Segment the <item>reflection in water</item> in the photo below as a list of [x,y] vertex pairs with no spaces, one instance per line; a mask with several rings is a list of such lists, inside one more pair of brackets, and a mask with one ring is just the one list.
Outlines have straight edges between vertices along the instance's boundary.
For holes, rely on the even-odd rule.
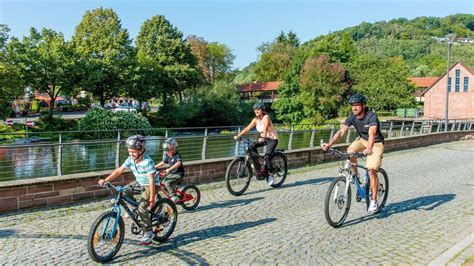
[[[59,149],[57,146],[52,147],[40,146],[42,147],[18,148],[0,148],[0,182],[10,180],[49,176],[57,175],[57,165]],[[90,144],[83,144],[79,141],[71,145],[64,145],[62,148],[62,175],[77,173],[107,170],[111,170],[115,168],[117,143]],[[209,159],[235,156],[236,148],[236,143],[233,139],[233,134],[225,135],[210,135],[207,140],[205,158]],[[188,135],[184,137],[180,135],[178,138],[178,149],[182,155],[185,162],[202,159],[204,141],[202,136]],[[148,137],[146,152],[157,162],[162,160],[163,152],[161,145],[161,141],[155,137]],[[296,149],[309,147],[311,139],[311,131],[294,133],[292,141],[292,149]],[[290,132],[279,132],[279,139],[278,148],[287,150],[290,136]],[[121,142],[119,156],[119,166],[123,163],[128,156],[127,148]],[[319,146],[319,139],[327,140],[329,136],[329,132],[316,132],[314,139],[314,146]],[[250,134],[249,138],[254,138],[257,136]]]

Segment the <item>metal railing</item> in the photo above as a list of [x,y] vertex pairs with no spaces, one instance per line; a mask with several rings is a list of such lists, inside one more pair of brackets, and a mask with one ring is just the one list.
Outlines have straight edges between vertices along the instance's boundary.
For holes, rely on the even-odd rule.
[[[164,128],[137,130],[91,131],[74,131],[33,133],[1,133],[0,138],[4,140],[0,146],[0,182],[36,177],[55,176],[85,172],[108,170],[118,167],[128,156],[127,150],[122,143],[129,136],[135,134],[142,134],[147,136],[147,152],[157,163],[165,156],[161,146],[164,139],[170,136],[176,137],[179,145],[178,149],[182,155],[184,162],[231,157],[242,152],[242,148],[232,137],[242,130],[243,126],[226,127],[178,128],[168,129]],[[305,148],[313,148],[318,147],[321,140],[327,142],[338,129],[340,125],[329,125],[322,127],[317,127],[313,125],[275,125],[279,135],[278,148],[289,151]],[[474,130],[473,120],[465,121],[450,121],[447,129],[444,128],[444,121],[403,121],[381,122],[381,129],[383,136],[387,139],[420,135],[448,131],[467,131]],[[357,132],[351,127],[346,136],[340,139],[338,143],[349,143],[358,137]],[[257,137],[257,132],[249,132],[250,137]]]

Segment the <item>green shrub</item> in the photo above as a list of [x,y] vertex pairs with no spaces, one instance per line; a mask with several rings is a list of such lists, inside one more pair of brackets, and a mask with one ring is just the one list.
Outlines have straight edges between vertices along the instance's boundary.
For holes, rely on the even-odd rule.
[[[79,121],[78,128],[81,131],[95,131],[108,130],[131,129],[150,129],[151,126],[147,118],[139,113],[127,112],[117,112],[115,113],[106,109],[98,108],[91,111],[86,114],[86,116]],[[111,138],[116,136],[116,132],[98,132],[96,133],[92,132],[92,133],[85,134],[90,137],[98,136],[105,137],[111,137]],[[126,131],[130,134],[139,133],[146,134],[146,131],[136,132],[138,131]]]
[[42,116],[39,120],[35,121],[35,125],[32,131],[39,132],[64,131],[72,131],[77,130],[78,122],[76,119],[64,119],[60,117],[55,117],[49,118],[46,116]]

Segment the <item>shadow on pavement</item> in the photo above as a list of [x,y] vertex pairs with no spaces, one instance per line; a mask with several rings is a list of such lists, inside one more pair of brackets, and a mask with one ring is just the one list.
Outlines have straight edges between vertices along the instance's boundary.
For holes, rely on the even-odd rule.
[[[322,177],[324,178],[311,179],[302,181],[298,181],[291,183],[285,183],[278,188],[277,189],[281,189],[294,187],[315,184],[313,185],[319,184],[323,184],[331,182],[334,178],[335,177]],[[257,190],[258,191],[254,191],[247,193],[243,193],[246,195],[250,195],[259,193],[275,189],[269,186],[269,188]],[[258,179],[256,182],[266,182],[263,180],[259,181]]]
[[227,234],[229,234],[243,230],[263,225],[278,220],[275,218],[267,218],[261,220],[249,222],[245,222],[229,225],[212,227],[188,233],[179,235],[158,247],[154,246],[150,246],[144,250],[137,250],[137,251],[119,256],[113,261],[114,263],[125,262],[133,259],[137,259],[154,255],[158,253],[165,252],[171,253],[179,258],[184,262],[191,264],[199,263],[200,264],[209,264],[206,260],[191,252],[182,250],[179,248],[188,244],[216,237],[220,237],[233,238]]
[[342,227],[356,224],[373,219],[383,219],[388,217],[394,214],[397,214],[415,210],[419,210],[430,211],[454,199],[456,195],[454,194],[443,194],[441,195],[433,195],[420,197],[399,202],[386,205],[382,211],[376,215],[366,216],[355,219],[343,224]]
[[0,238],[2,238],[16,235],[17,233],[17,231],[16,230],[6,229],[0,229]]
[[257,198],[243,199],[231,200],[215,202],[210,203],[207,205],[201,207],[197,207],[197,209],[193,210],[185,211],[192,213],[192,212],[196,212],[213,209],[218,208],[231,208],[248,205],[249,204],[255,201],[261,200],[265,198],[263,197],[255,197]]

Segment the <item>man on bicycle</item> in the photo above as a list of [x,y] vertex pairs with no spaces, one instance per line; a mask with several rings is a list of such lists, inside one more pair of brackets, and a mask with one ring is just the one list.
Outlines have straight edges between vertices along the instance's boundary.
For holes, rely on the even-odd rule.
[[[322,145],[322,149],[326,151],[332,146],[346,133],[350,126],[354,126],[358,133],[359,137],[348,147],[347,152],[349,153],[362,152],[367,156],[367,162],[366,164],[370,178],[370,186],[372,193],[372,198],[367,212],[372,213],[376,212],[378,207],[377,205],[378,177],[377,172],[380,167],[384,149],[383,145],[384,141],[380,128],[380,123],[377,116],[374,112],[368,110],[366,97],[360,94],[355,94],[350,97],[349,102],[351,105],[352,113],[347,117],[345,121],[329,142]],[[358,174],[356,165],[353,165],[354,179]],[[350,159],[352,163],[357,164],[357,159],[351,156]]]
[[175,203],[179,201],[179,196],[175,192],[175,185],[183,178],[184,174],[184,170],[183,163],[181,155],[177,150],[178,145],[176,139],[172,138],[167,138],[162,145],[163,149],[166,153],[165,159],[154,167],[157,169],[161,168],[167,164],[171,166],[164,171],[166,175],[163,179],[163,183],[168,193],[172,196],[171,200]]
[[140,135],[135,135],[130,137],[126,140],[125,145],[128,149],[129,156],[123,164],[104,179],[100,179],[98,182],[99,185],[103,186],[105,182],[111,181],[122,174],[126,168],[130,168],[136,179],[131,185],[140,185],[144,190],[140,197],[140,202],[138,210],[138,214],[140,218],[141,225],[143,229],[144,234],[139,244],[146,245],[151,244],[154,236],[152,229],[152,225],[148,208],[152,208],[154,205],[157,191],[156,188],[159,184],[159,179],[155,167],[154,161],[145,152],[145,138]]

